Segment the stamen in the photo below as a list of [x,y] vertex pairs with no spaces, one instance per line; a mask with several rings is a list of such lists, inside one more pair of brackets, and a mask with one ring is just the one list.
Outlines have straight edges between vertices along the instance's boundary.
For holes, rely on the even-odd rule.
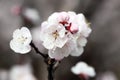
[[22,36],[18,38],[17,41],[23,44],[24,44],[24,43],[27,39],[27,37],[24,37]]
[[53,36],[56,40],[59,35],[57,30],[53,33]]

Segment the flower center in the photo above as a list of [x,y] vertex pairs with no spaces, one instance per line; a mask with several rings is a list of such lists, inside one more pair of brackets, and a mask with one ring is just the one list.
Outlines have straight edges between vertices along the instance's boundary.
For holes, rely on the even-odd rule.
[[22,36],[18,38],[17,41],[22,44],[24,44],[24,43],[27,39],[27,37]]
[[[72,23],[68,23],[67,21],[58,22],[61,24],[65,27],[66,30],[73,34],[78,32],[78,30],[74,25],[73,27]],[[72,28],[74,29],[71,29]]]
[[57,29],[54,33],[53,31],[53,34],[52,34],[55,39],[56,40],[59,35]]

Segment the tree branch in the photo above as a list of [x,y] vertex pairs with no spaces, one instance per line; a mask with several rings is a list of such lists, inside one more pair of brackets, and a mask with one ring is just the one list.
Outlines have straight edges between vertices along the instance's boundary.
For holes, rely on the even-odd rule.
[[36,52],[37,53],[41,55],[44,59],[48,58],[48,55],[46,55],[40,52],[36,46],[35,46],[33,42],[30,43],[30,44],[34,49]]

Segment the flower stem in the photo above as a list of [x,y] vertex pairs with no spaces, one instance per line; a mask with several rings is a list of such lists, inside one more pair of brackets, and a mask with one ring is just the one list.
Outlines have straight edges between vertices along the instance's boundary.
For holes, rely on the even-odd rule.
[[48,56],[40,52],[36,46],[35,46],[33,42],[30,43],[30,44],[34,49],[36,52],[37,53],[41,55],[44,59],[48,57]]
[[53,80],[53,64],[49,64],[47,70],[48,68],[48,80]]
[[51,58],[47,56],[49,55],[46,55],[40,52],[36,46],[35,46],[33,42],[30,43],[31,47],[33,47],[36,52],[37,53],[41,55],[44,59],[45,63],[47,64],[48,76],[48,80],[54,80],[54,76],[53,75],[58,66],[58,65],[60,62],[61,61],[56,61],[55,59],[51,59]]

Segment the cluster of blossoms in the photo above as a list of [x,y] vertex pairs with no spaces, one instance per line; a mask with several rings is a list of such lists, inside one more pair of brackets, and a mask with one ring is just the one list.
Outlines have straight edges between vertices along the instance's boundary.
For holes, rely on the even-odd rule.
[[41,30],[40,37],[41,41],[43,41],[43,43],[44,47],[48,49],[48,55],[52,58],[54,58],[58,60],[63,59],[63,58],[68,56],[69,55],[76,56],[80,56],[83,52],[83,47],[86,45],[87,41],[86,37],[88,37],[91,32],[91,30],[88,23],[87,23],[85,18],[83,14],[77,14],[73,12],[59,12],[61,13],[55,12],[57,13],[53,13],[48,19],[48,20],[43,22],[41,26]]
[[[15,30],[13,33],[13,38],[10,42],[10,46],[13,51],[17,53],[25,54],[29,52],[31,49],[32,46],[36,51],[37,52],[39,52],[40,48],[33,44],[34,40],[33,38],[35,37],[37,38],[37,42],[42,44],[43,47],[48,50],[47,54],[51,60],[55,60],[58,61],[64,58],[64,57],[68,57],[69,55],[74,56],[79,56],[83,53],[84,49],[84,45],[85,46],[87,42],[87,38],[91,32],[91,28],[89,27],[89,23],[87,23],[85,18],[83,14],[82,13],[78,14],[77,14],[74,12],[56,12],[51,15],[50,15],[48,19],[42,23],[39,29],[35,34],[37,33],[37,37],[36,35],[32,37],[32,36],[28,28],[24,27],[23,27],[20,29]],[[81,62],[76,65],[76,66],[71,69],[73,73],[77,74],[78,75],[82,75],[85,77],[89,77],[87,76],[94,77],[95,75],[95,73],[94,68],[93,68],[89,66],[85,63],[83,62]],[[43,51],[40,51],[40,53],[44,58],[46,58],[44,54],[42,53],[41,52]],[[51,68],[51,62],[50,63],[46,64],[50,66],[50,70]],[[32,38],[33,39],[33,43],[32,40]],[[16,79],[11,79],[14,80]],[[27,13],[26,15],[28,15]],[[41,46],[40,44],[39,46]],[[29,78],[28,80],[30,80]]]
[[96,74],[94,68],[88,65],[84,62],[78,62],[76,65],[71,68],[71,71],[75,74],[80,76],[81,77],[85,78],[86,79],[90,77],[94,77]]
[[[41,28],[38,35],[39,39],[42,43],[45,48],[48,49],[48,53],[49,57],[53,59],[60,60],[70,55],[75,56],[80,56],[83,52],[84,49],[82,48],[86,45],[87,41],[86,37],[87,38],[91,32],[91,28],[90,28],[88,23],[87,23],[85,18],[83,14],[77,14],[73,12],[58,12],[54,13],[49,17],[47,21],[45,21],[41,24]],[[20,28],[22,29],[18,29],[14,31],[13,35],[13,39],[11,40],[10,45],[11,49],[18,53],[28,53],[31,49],[30,42],[31,44],[32,37],[30,31],[25,27]]]

